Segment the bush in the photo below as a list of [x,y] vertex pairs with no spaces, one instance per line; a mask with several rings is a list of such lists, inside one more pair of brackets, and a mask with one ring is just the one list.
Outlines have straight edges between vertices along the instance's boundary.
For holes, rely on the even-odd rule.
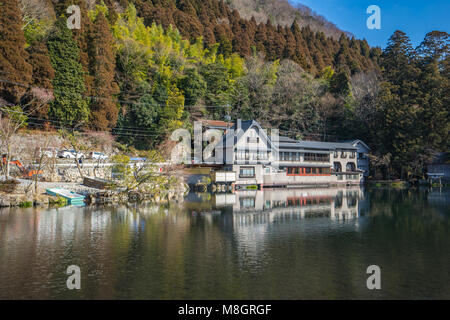
[[20,182],[16,180],[12,179],[10,179],[8,180],[0,181],[0,192],[9,193],[14,193],[17,189],[17,188],[20,184]]
[[29,208],[33,207],[33,202],[31,201],[23,201],[25,202],[21,202],[19,205],[20,208]]
[[49,204],[55,206],[61,206],[59,207],[66,206],[68,204],[68,200],[66,198],[58,196],[56,199],[52,198],[49,199]]

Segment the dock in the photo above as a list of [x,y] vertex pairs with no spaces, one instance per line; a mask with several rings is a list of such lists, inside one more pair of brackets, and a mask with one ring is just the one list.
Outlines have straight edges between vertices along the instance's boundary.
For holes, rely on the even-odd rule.
[[52,189],[48,189],[47,188],[46,193],[52,196],[57,196],[65,198],[68,202],[68,204],[73,205],[84,205],[84,202],[85,196],[76,193],[65,189],[59,188],[54,188]]

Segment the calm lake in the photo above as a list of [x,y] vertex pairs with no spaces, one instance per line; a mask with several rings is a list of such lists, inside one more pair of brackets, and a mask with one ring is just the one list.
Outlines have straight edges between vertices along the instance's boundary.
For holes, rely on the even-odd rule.
[[[235,194],[189,194],[183,204],[173,204],[169,207],[135,206],[88,208],[67,207],[59,209],[4,209],[0,211],[0,299],[410,299],[450,299],[450,189],[416,190],[365,190],[358,188],[327,188],[321,189],[242,191]],[[68,291],[66,269],[74,264],[81,268],[81,290]],[[381,267],[381,290],[368,290],[366,284],[370,264]]]

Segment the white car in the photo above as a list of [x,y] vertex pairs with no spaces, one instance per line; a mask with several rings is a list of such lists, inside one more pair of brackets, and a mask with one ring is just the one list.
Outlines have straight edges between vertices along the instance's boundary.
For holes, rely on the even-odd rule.
[[78,153],[74,150],[61,150],[58,154],[58,155],[60,158],[73,159],[84,159],[85,157],[85,155],[83,153],[79,152]]
[[55,148],[39,148],[39,156],[42,157],[42,156],[50,158],[56,158],[58,155],[58,150]]
[[89,156],[89,158],[97,160],[107,160],[108,158],[108,156],[103,153],[97,152],[91,152]]

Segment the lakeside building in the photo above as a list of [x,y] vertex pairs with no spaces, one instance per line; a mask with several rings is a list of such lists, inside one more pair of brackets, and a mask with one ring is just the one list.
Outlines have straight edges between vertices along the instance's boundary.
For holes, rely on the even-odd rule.
[[362,170],[363,172],[364,177],[368,177],[370,173],[370,165],[369,154],[371,150],[372,149],[368,146],[362,141],[358,139],[354,140],[352,140],[338,141],[344,143],[349,143],[355,147],[357,148],[357,165],[358,169]]
[[[364,175],[369,168],[367,153],[371,149],[360,140],[355,140],[351,142],[334,142],[300,141],[275,134],[268,135],[258,122],[252,120],[248,121],[237,120],[225,133],[222,139],[217,145],[214,152],[205,159],[205,163],[221,164],[213,179],[215,183],[231,182],[238,186],[256,185],[262,187],[285,187],[290,186],[343,184],[348,185],[361,184],[364,180]],[[361,150],[361,161],[356,157]],[[234,179],[230,179],[230,171]],[[362,170],[359,166],[363,166]]]
[[450,182],[450,152],[439,153],[434,156],[431,163],[427,165],[427,175],[429,180],[433,182],[439,182],[439,184],[446,183]]

